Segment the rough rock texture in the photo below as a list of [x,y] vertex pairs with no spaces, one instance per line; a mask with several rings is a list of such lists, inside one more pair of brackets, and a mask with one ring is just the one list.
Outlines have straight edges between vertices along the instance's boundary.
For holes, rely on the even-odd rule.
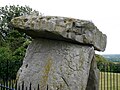
[[18,85],[22,85],[23,80],[24,81],[25,87],[29,87],[30,81],[32,84],[32,90],[38,86],[39,83],[40,90],[98,90],[99,76],[98,78],[99,75],[94,56],[94,51],[95,49],[99,51],[104,51],[106,46],[106,35],[99,31],[95,25],[91,22],[89,21],[81,20],[70,18],[63,17],[47,16],[42,17],[40,16],[22,16],[20,17],[15,18],[11,21],[11,25],[18,30],[24,32],[29,35],[34,39],[27,49],[26,55],[23,61],[23,64],[19,70],[17,75]]
[[94,57],[91,63],[91,68],[90,69],[88,81],[86,90],[99,90],[99,71],[97,67],[97,63],[96,62],[95,57]]
[[76,19],[63,17],[47,16],[42,17],[40,16],[23,16],[15,18],[11,21],[11,23],[15,28],[19,28],[22,32],[26,32],[29,35],[34,38],[45,38],[52,39],[63,40],[69,42],[77,43],[82,44],[86,44],[93,45],[96,50],[100,51],[104,51],[106,46],[106,35],[99,31],[95,25],[92,22],[83,20]]
[[68,42],[51,40],[43,39],[35,39],[29,46],[27,50],[26,55],[24,59],[23,64],[19,71],[17,76],[18,82],[19,85],[23,80],[25,84],[25,86],[28,86],[31,81],[32,85],[32,88],[38,87],[37,86],[38,83],[40,86],[40,90],[86,90],[87,83],[88,79],[91,62],[94,56],[94,49],[92,46],[82,45],[73,44]]

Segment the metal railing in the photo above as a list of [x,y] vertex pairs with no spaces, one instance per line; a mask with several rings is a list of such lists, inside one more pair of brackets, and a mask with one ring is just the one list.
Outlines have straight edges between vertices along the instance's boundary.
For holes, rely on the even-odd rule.
[[101,63],[101,65],[98,65],[98,67],[100,71],[100,77],[99,86],[99,90],[120,90],[120,63],[116,64],[112,63]]
[[[0,90],[40,90],[39,85],[39,83],[36,88],[33,88],[31,83],[30,82],[29,87],[26,87],[24,84],[24,82],[22,82],[22,85],[17,85],[17,82],[13,82],[14,83],[8,84],[7,85],[5,84],[10,82],[12,81],[7,81],[9,82],[5,82],[1,84],[0,85]],[[48,90],[48,87],[45,89]]]
[[[120,63],[98,63],[98,67],[100,71],[100,77],[99,86],[99,90],[120,90]],[[29,86],[30,87],[26,87],[25,88],[24,83],[23,81],[22,85],[17,87],[17,83],[16,81],[11,79],[11,78],[11,74],[10,76],[9,74],[13,73],[11,71],[10,70],[9,67],[9,66],[11,63],[10,64],[7,60],[6,65],[7,66],[3,65],[4,66],[7,68],[3,69],[1,67],[0,71],[1,73],[1,70],[5,70],[6,69],[7,72],[2,74],[4,75],[2,76],[1,74],[0,77],[1,75],[0,80],[0,90],[31,90],[31,82]],[[37,89],[34,90],[39,90],[39,84],[37,88]],[[16,64],[16,61],[15,63],[11,62],[13,63],[11,64]],[[14,77],[16,76],[12,76],[13,77]],[[1,66],[1,62],[0,64]],[[11,73],[10,73],[8,72],[11,72]]]

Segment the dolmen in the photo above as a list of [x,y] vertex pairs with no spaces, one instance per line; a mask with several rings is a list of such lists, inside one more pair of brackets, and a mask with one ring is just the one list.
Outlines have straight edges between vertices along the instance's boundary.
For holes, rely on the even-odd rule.
[[75,19],[73,18],[64,17],[52,16],[38,16],[31,15],[27,16],[23,16],[17,17],[11,20],[11,26],[18,30],[18,31],[26,33],[27,35],[32,37],[33,39],[31,43],[28,47],[26,51],[26,54],[23,61],[23,64],[19,70],[17,74],[17,85],[20,86],[24,81],[24,88],[27,87],[31,86],[32,90],[39,87],[39,90],[98,90],[99,84],[99,71],[97,67],[95,56],[95,50],[100,51],[104,51],[106,47],[107,38],[105,34],[104,34],[100,31],[98,29],[91,21]]

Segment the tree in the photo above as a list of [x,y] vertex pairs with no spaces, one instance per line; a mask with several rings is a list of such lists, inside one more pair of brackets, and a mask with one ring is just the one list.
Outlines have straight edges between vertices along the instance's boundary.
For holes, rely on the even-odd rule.
[[[95,57],[97,62],[97,66],[100,71],[105,71],[105,70],[108,71],[110,71],[110,67],[109,64],[113,63],[107,60],[107,59],[100,55],[96,54],[95,53]],[[107,68],[107,70],[106,70],[106,66]]]
[[0,46],[9,46],[12,51],[16,51],[14,50],[16,49],[21,46],[22,46],[22,44],[27,40],[25,39],[30,39],[30,37],[28,37],[25,33],[21,33],[16,30],[12,29],[14,28],[9,27],[9,23],[11,20],[12,19],[16,17],[25,15],[29,15],[34,13],[35,15],[39,15],[39,12],[34,10],[28,6],[25,6],[25,7],[17,5],[18,6],[12,5],[14,6],[7,6],[7,5],[4,7],[0,7]]
[[[8,68],[4,67],[6,64],[6,62],[9,62],[10,65],[8,65],[13,67],[9,67],[10,71],[11,71],[10,75],[13,76],[10,78],[15,78],[16,73],[20,66],[15,64],[14,63],[14,62],[18,64],[22,64],[20,62],[22,61],[25,54],[26,48],[30,42],[31,38],[24,33],[19,32],[13,28],[9,27],[9,23],[11,20],[12,19],[19,16],[26,15],[30,15],[32,14],[39,15],[39,12],[35,10],[33,10],[28,6],[23,6],[25,7],[21,6],[17,5],[18,6],[12,5],[14,6],[7,6],[7,5],[4,7],[0,7],[0,68],[1,68],[3,69],[0,69],[0,74],[3,75],[6,75],[6,69]],[[1,74],[1,73],[5,73],[4,74]]]
[[117,63],[109,61],[109,60],[100,55],[96,54],[95,56],[97,63],[98,69],[103,72],[107,72],[120,73],[120,63],[118,61]]
[[10,21],[11,21],[12,18],[25,15],[29,15],[35,13],[33,14],[39,15],[39,12],[34,10],[33,12],[32,8],[28,7],[30,6],[25,6],[25,7],[17,5],[18,6],[12,5],[14,6],[7,6],[7,5],[4,7],[0,7],[0,34],[2,37],[2,39],[6,39],[6,37],[10,32],[10,31],[14,29],[12,28],[11,28],[8,26]]
[[9,44],[9,46],[13,47],[13,46],[15,47],[14,48],[18,48],[19,47],[16,47],[13,45],[12,44],[14,43],[10,42],[10,44],[9,41],[11,39],[13,41],[13,37],[15,39],[16,39],[17,35],[24,37],[24,39],[23,38],[21,42],[21,40],[14,40],[15,41],[17,41],[17,45],[18,45],[24,42],[25,40],[23,40],[27,38],[25,37],[27,36],[23,33],[20,33],[14,30],[13,28],[9,27],[9,22],[10,22],[12,18],[25,15],[29,15],[35,13],[33,14],[39,15],[39,12],[34,10],[31,10],[33,9],[28,6],[25,6],[25,7],[17,5],[18,6],[12,5],[14,6],[7,6],[7,5],[4,7],[0,7],[0,44],[2,47],[2,43],[5,41],[6,42],[7,40],[7,44],[8,42]]

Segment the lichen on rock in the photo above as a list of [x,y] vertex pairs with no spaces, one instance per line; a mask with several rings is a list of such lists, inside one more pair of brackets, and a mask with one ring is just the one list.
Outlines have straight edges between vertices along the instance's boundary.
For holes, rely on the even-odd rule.
[[104,51],[106,47],[106,40],[107,38],[105,34],[104,34],[100,31],[98,29],[93,23],[89,21],[76,19],[72,18],[63,17],[49,16],[22,16],[12,19],[11,23],[12,27],[16,28],[20,31],[25,33],[33,38],[33,40],[27,49],[25,57],[23,61],[23,65],[21,67],[18,72],[17,77],[18,86],[22,85],[23,80],[24,82],[24,86],[29,88],[29,84],[31,81],[33,90],[39,86],[40,90],[98,90],[98,77],[99,72],[97,68],[94,56],[95,56],[95,50],[102,51]]
[[13,19],[12,19],[11,23],[13,27],[18,29],[20,31],[24,32],[34,38],[45,38],[52,39],[61,40],[74,43],[82,44],[86,44],[93,45],[96,50],[100,51],[104,51],[106,46],[106,35],[104,34],[100,31],[98,29],[93,23],[89,21],[76,19],[72,18],[63,17],[49,16],[20,16],[22,17],[17,17]]
[[[36,39],[32,41],[32,42],[29,46],[26,53],[26,57],[24,59],[23,65],[22,65],[20,70],[18,72],[18,83],[19,85],[24,81],[25,86],[29,86],[29,82],[33,83],[32,84],[32,88],[37,87],[38,83],[40,86],[40,90],[46,90],[47,86],[48,88],[48,90],[85,90],[85,88],[86,88],[89,75],[89,72],[91,64],[90,62],[91,62],[94,55],[94,48],[91,46],[87,46],[79,45],[61,41],[48,40],[44,39]],[[28,65],[27,69],[26,66],[26,65]],[[21,71],[22,69],[22,73]]]

